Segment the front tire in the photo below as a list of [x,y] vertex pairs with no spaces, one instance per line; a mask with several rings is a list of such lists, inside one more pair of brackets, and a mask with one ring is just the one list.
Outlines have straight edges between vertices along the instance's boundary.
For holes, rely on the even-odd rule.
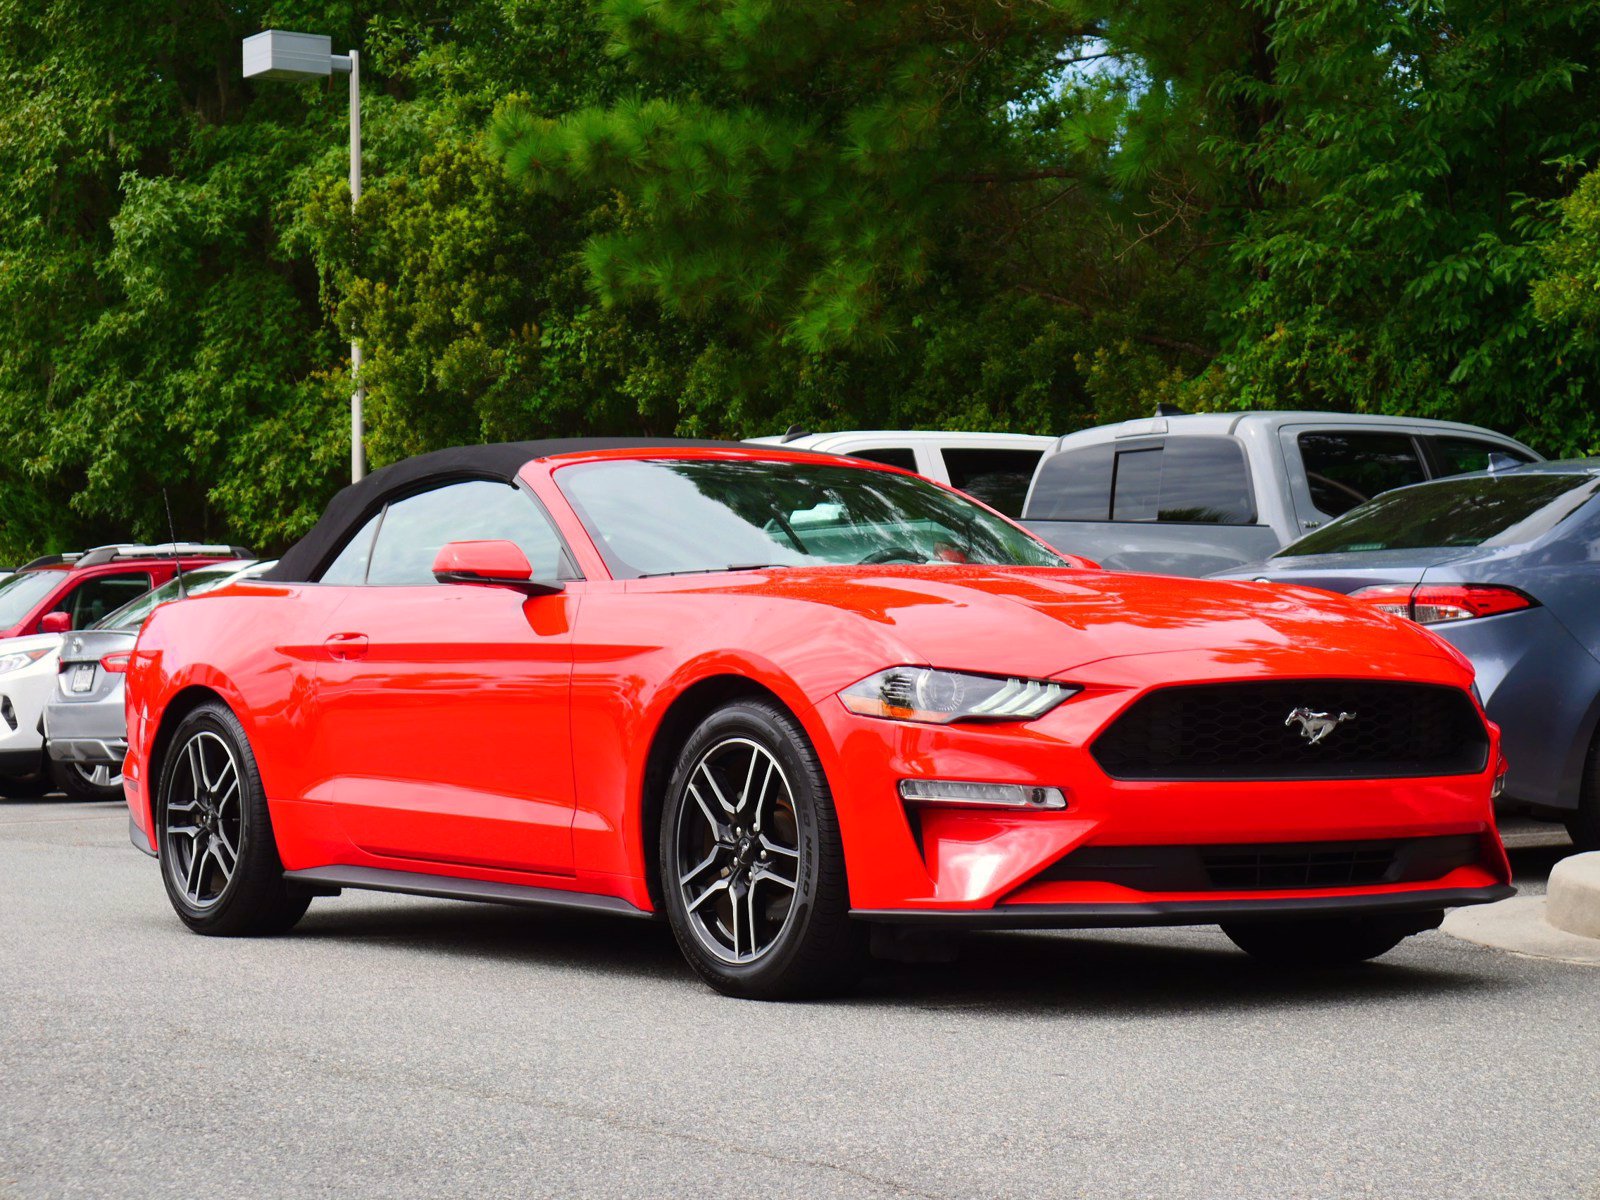
[[1403,918],[1383,917],[1339,917],[1222,924],[1222,931],[1241,949],[1260,961],[1279,967],[1306,968],[1349,966],[1382,956],[1411,934],[1439,925],[1443,912]]
[[176,729],[164,759],[158,790],[158,845],[164,883],[175,912],[193,932],[215,936],[248,936],[284,933],[305,913],[311,897],[291,890],[285,882],[258,768],[243,727],[231,710],[221,703],[205,703],[186,716]]
[[850,920],[845,863],[831,793],[812,745],[793,717],[772,703],[752,700],[732,703],[708,716],[683,747],[663,807],[658,854],[665,908],[678,945],[692,967],[712,987],[726,995],[754,999],[796,999],[847,990],[858,978],[867,954],[865,933]]

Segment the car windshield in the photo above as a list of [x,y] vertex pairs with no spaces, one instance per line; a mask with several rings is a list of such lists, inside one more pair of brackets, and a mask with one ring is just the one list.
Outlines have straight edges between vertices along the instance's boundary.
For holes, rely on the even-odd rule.
[[1285,548],[1275,558],[1407,549],[1516,545],[1534,540],[1555,527],[1600,490],[1600,478],[1586,474],[1535,472],[1447,479],[1386,493],[1351,511],[1347,515]]
[[919,478],[861,467],[791,462],[690,459],[682,460],[629,460],[575,465],[555,476],[592,535],[614,576],[623,578],[722,571],[756,567],[900,562],[1062,566],[1063,561],[1041,543],[977,505]]
[[0,628],[10,628],[27,616],[30,611],[54,589],[61,579],[61,572],[54,570],[36,570],[17,574],[0,585]]
[[[96,629],[138,629],[155,608],[180,597],[180,579],[174,579],[141,595],[107,615],[90,627]],[[181,590],[184,595],[196,595],[220,586],[240,572],[239,563],[231,563],[218,567],[201,567],[182,573]]]

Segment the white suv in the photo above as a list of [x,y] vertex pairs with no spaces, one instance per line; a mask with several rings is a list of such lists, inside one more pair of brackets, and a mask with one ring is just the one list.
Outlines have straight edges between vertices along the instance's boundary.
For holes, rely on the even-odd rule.
[[928,431],[852,431],[829,433],[808,433],[796,427],[784,435],[745,439],[751,443],[846,455],[909,470],[959,489],[1014,519],[1020,516],[1029,485],[1043,454],[1057,444],[1054,437],[1017,434]]

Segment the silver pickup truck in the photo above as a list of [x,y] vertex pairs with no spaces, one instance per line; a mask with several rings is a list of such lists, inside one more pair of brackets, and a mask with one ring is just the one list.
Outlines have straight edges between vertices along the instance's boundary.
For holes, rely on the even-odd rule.
[[1309,412],[1249,412],[1171,415],[1099,427],[1064,436],[1041,461],[1023,507],[1022,523],[1059,549],[1095,560],[1107,568],[1199,577],[1262,559],[1380,492],[1433,478],[1540,460],[1541,455],[1513,439],[1476,426],[1434,420]]

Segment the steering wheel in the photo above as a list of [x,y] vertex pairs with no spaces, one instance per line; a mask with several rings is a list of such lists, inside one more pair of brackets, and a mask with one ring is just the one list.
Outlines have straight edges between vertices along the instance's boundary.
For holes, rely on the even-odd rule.
[[899,546],[891,546],[868,554],[858,561],[858,565],[878,565],[898,562],[913,564],[919,564],[926,561],[924,556],[908,548]]

